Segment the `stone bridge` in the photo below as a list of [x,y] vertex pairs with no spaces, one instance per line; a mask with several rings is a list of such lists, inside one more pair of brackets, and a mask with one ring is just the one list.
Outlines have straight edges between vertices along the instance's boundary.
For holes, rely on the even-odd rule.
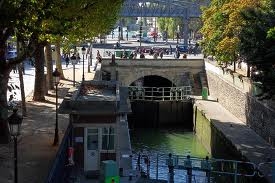
[[200,92],[201,88],[205,85],[206,81],[205,73],[204,60],[202,59],[156,59],[158,60],[152,59],[116,59],[112,62],[112,58],[103,58],[101,65],[101,76],[103,77],[109,75],[108,79],[113,80],[117,80],[121,82],[122,86],[129,86],[137,80],[146,76],[159,76],[167,79],[175,86],[192,86],[192,89],[195,93]]

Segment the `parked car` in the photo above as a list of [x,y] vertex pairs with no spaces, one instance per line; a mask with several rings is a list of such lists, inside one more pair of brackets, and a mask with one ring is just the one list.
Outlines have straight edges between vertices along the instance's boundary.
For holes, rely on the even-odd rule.
[[9,59],[17,57],[17,51],[15,50],[9,50],[6,57],[8,58],[6,59]]
[[[148,43],[152,42],[152,39],[148,37],[141,37],[141,42],[145,42]],[[137,42],[140,42],[140,37],[137,37]]]
[[188,45],[178,45],[178,51],[181,53],[188,53],[189,48]]

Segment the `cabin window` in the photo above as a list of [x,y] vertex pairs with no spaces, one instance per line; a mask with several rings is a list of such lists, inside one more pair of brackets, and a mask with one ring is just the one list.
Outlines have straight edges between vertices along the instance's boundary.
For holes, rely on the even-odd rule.
[[102,130],[102,150],[114,150],[115,148],[115,137],[114,128],[112,127],[104,127]]

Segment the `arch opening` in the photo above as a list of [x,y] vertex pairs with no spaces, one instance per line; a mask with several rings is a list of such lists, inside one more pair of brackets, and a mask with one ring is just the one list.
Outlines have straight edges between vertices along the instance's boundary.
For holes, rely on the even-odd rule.
[[130,84],[130,86],[134,86],[151,87],[173,87],[175,86],[174,83],[172,83],[169,79],[156,75],[148,75],[150,76],[145,76],[138,79]]

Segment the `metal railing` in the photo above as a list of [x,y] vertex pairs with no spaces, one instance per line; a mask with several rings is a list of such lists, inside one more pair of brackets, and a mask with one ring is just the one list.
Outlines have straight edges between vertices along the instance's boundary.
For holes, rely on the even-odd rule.
[[[172,155],[173,159],[174,170],[173,175],[170,174],[168,168],[168,154],[141,154],[139,153],[134,155],[133,160],[134,165],[139,169],[144,177],[159,180],[167,180],[174,183],[181,182],[193,183],[194,182],[210,183],[214,182],[217,177],[230,177],[233,183],[237,183],[240,177],[248,177],[246,178],[259,177],[261,178],[266,177],[271,177],[275,180],[275,162],[264,162],[257,165],[255,163],[235,160],[217,159],[212,158],[208,160],[209,168],[205,168],[205,164],[206,159],[194,157],[190,157],[191,166],[186,166],[187,157],[182,155]],[[191,175],[186,172],[191,169]]]
[[129,99],[132,100],[137,100],[166,101],[178,101],[182,100],[189,99],[192,91],[192,87],[191,86],[171,87],[142,87],[134,86],[130,86],[128,87],[129,95]]
[[65,182],[64,179],[65,175],[66,177],[67,170],[66,165],[68,161],[68,157],[67,152],[69,146],[69,142],[72,135],[72,127],[73,126],[69,125],[65,133],[55,158],[51,168],[45,181],[45,183],[61,183]]

